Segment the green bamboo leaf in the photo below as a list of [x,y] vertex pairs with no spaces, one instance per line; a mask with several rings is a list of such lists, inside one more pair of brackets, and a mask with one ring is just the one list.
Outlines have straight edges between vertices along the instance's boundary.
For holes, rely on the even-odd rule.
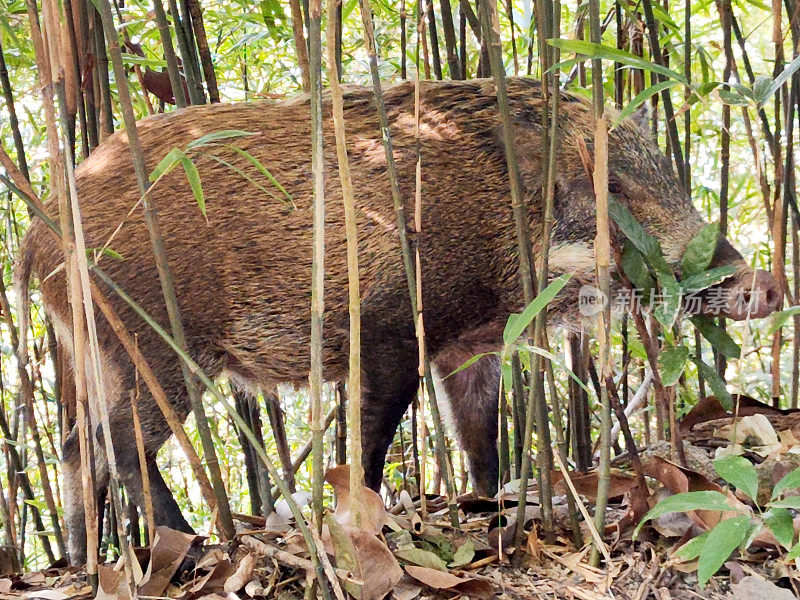
[[184,153],[180,159],[193,193],[194,197],[203,216],[207,218],[205,200],[199,172],[196,166]]
[[443,378],[446,379],[468,368],[483,357],[489,355],[496,355],[496,352],[489,352],[487,353],[482,353],[474,355],[450,373]]
[[729,557],[734,550],[744,541],[747,536],[751,521],[750,515],[743,515],[723,520],[711,530],[699,556],[698,565],[698,580],[702,588],[719,569]]
[[623,204],[610,197],[609,202],[609,214],[620,229],[624,234],[642,254],[650,266],[658,273],[674,278],[674,275],[663,257],[663,252],[657,239],[645,231],[643,227]]
[[800,466],[786,475],[777,483],[773,489],[771,497],[776,499],[783,491],[800,488]]
[[567,52],[571,52],[595,59],[607,59],[633,67],[658,73],[681,83],[688,85],[684,76],[677,72],[643,59],[629,52],[582,40],[556,39],[549,39],[548,44]]
[[732,90],[720,89],[718,92],[719,96],[723,103],[732,106],[748,106],[751,102],[748,98],[737,92]]
[[785,325],[789,318],[800,313],[800,305],[796,305],[787,308],[777,313],[773,314],[770,324],[765,334],[766,336],[770,336],[777,330]]
[[764,94],[763,100],[758,105],[763,106],[771,97],[789,78],[800,66],[800,55],[784,68],[784,69],[772,82]]
[[217,141],[240,137],[256,135],[257,133],[240,130],[220,130],[202,136],[190,142],[186,145],[187,150],[195,149]]
[[706,381],[722,407],[728,411],[732,411],[734,407],[733,401],[729,391],[715,369],[711,367],[696,356],[692,356],[691,359],[696,365],[698,370]]
[[699,233],[689,242],[683,256],[681,266],[683,279],[687,278],[705,271],[709,266],[716,250],[719,238],[719,225],[714,222],[703,227]]
[[726,495],[718,491],[698,491],[681,493],[670,496],[662,500],[646,514],[635,530],[633,536],[635,540],[645,522],[673,512],[685,512],[695,510],[726,511],[733,510]]
[[668,79],[650,86],[641,92],[632,99],[619,114],[612,124],[610,129],[613,129],[634,113],[637,108],[646,102],[655,95],[664,90],[679,84],[679,82],[671,79]]
[[559,277],[554,280],[535,298],[531,302],[522,313],[510,315],[503,333],[504,344],[509,345],[519,338],[536,316],[558,293],[566,284],[572,275],[567,274]]
[[794,527],[792,514],[787,508],[772,508],[763,515],[764,522],[771,531],[780,544],[789,549],[793,543],[794,537]]
[[173,148],[158,164],[149,176],[149,180],[153,182],[170,172],[180,161],[181,157],[185,156],[184,152],[179,148]]
[[689,354],[689,348],[683,345],[662,350],[658,358],[659,370],[662,380],[663,385],[668,387],[676,384],[685,367]]
[[238,153],[254,165],[263,175],[269,179],[271,183],[285,195],[289,202],[293,202],[292,196],[289,193],[271,173],[260,161],[245,150],[229,145],[224,145],[228,148]]
[[707,339],[715,349],[722,353],[726,357],[732,359],[738,359],[741,355],[741,348],[731,337],[727,332],[716,324],[710,317],[702,316],[693,316],[690,320],[698,329],[703,337]]
[[713,464],[716,471],[725,481],[744,493],[750,498],[756,500],[758,489],[758,475],[752,463],[742,456],[726,456],[714,460]]
[[591,393],[589,387],[570,369],[566,365],[562,360],[550,352],[537,346],[527,345],[522,345],[517,348],[519,349],[528,351],[546,358],[555,364],[560,368],[580,386],[587,394]]

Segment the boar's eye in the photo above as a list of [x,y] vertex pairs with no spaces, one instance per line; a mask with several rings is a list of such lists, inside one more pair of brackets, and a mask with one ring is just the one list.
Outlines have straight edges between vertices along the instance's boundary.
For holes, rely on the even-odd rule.
[[619,181],[613,179],[609,179],[608,186],[608,192],[614,195],[622,194],[622,187]]

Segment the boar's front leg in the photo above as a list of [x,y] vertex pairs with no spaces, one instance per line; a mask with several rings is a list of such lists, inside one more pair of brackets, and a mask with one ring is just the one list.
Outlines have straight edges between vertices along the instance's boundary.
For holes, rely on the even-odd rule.
[[396,430],[406,410],[413,400],[418,390],[417,357],[416,344],[395,343],[385,340],[370,340],[364,339],[361,356],[364,381],[364,392],[362,396],[361,418],[362,436],[362,461],[365,471],[365,484],[376,491],[380,490],[387,451],[392,441]]

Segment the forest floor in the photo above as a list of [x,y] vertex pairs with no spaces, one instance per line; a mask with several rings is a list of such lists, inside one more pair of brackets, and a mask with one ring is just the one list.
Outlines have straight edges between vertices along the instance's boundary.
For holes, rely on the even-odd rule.
[[[336,509],[327,513],[321,533],[312,532],[316,557],[332,585],[330,599],[343,600],[349,596],[366,600],[399,600],[473,598],[657,599],[730,598],[737,600],[789,600],[800,591],[799,562],[789,552],[800,531],[798,509],[785,510],[788,530],[769,526],[768,504],[776,499],[776,484],[800,465],[800,412],[775,409],[742,396],[736,420],[713,399],[699,403],[679,424],[685,457],[676,456],[672,444],[657,441],[634,455],[622,452],[613,463],[606,528],[601,537],[586,517],[596,499],[597,473],[554,473],[554,535],[545,540],[536,482],[526,493],[524,550],[516,563],[512,554],[519,494],[512,481],[494,500],[466,496],[458,499],[459,528],[451,526],[446,497],[431,495],[416,499],[401,491],[388,510],[380,496],[365,488],[359,501],[350,497],[348,466],[332,468],[325,477],[336,493]],[[292,518],[286,500],[280,500],[268,518],[237,515],[237,536],[232,542],[214,545],[201,537],[158,527],[152,549],[135,549],[136,561],[111,563],[99,566],[97,599],[130,599],[130,581],[135,583],[137,597],[224,600],[267,597],[288,600],[308,597],[309,584],[320,582],[308,546]],[[76,600],[94,597],[85,569],[52,569],[23,575],[0,573],[0,599]],[[634,528],[657,502],[683,492],[721,493],[729,501],[730,511],[680,509],[647,521],[639,532]],[[752,462],[759,477],[748,493],[725,483],[712,459],[731,450]],[[686,553],[687,543],[705,544],[717,524],[735,519],[747,522],[746,542],[704,548]],[[703,587],[699,584],[698,565],[716,550],[717,562],[709,574],[717,572]],[[592,540],[602,537],[600,567],[591,566]],[[799,505],[796,489],[780,493],[788,506]],[[350,504],[360,502],[360,519]]]

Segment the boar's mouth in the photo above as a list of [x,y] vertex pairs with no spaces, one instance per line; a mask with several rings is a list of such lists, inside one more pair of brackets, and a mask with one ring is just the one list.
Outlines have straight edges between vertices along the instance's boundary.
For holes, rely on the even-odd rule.
[[687,296],[684,300],[684,307],[687,313],[695,315],[726,317],[738,321],[750,318],[763,318],[776,311],[781,305],[783,294],[776,278],[769,272],[762,270],[755,270],[745,267],[724,281],[701,292]]

